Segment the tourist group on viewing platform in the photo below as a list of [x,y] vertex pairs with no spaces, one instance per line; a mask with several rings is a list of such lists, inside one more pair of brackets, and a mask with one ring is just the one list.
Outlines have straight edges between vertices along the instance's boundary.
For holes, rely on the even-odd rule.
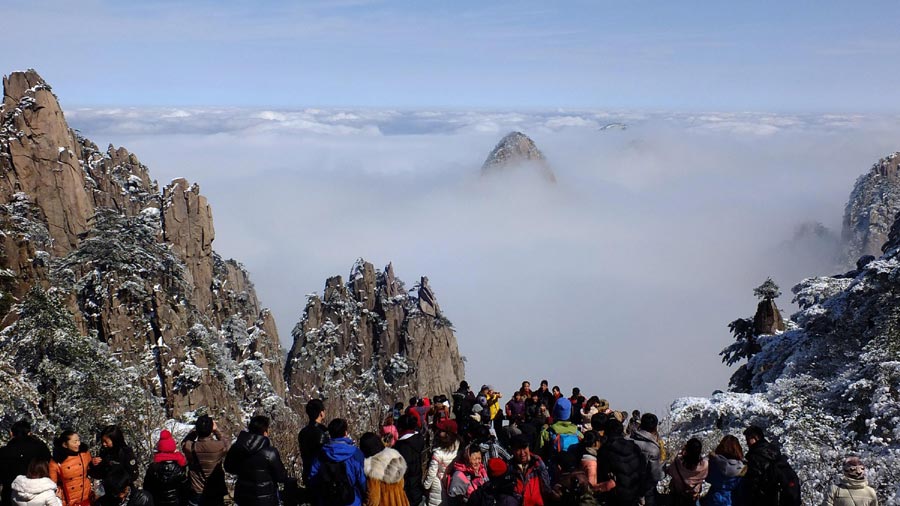
[[[604,398],[582,395],[578,387],[567,397],[545,380],[534,390],[528,380],[507,400],[489,384],[474,392],[464,380],[450,396],[416,397],[395,405],[377,432],[358,433],[340,413],[329,413],[326,400],[312,399],[304,406],[309,422],[298,434],[302,476],[292,478],[269,437],[270,421],[265,415],[253,416],[233,442],[223,437],[211,416],[201,415],[179,445],[169,430],[160,430],[151,462],[139,462],[118,426],[107,426],[96,437],[100,449],[93,456],[77,432],[62,431],[49,447],[32,434],[29,421],[20,421],[9,428],[11,440],[0,451],[2,506],[219,506],[230,503],[240,506],[461,506],[728,505],[773,506],[801,504],[799,479],[784,455],[759,426],[749,426],[739,435],[725,435],[714,448],[705,448],[698,438],[689,439],[681,448],[668,448],[658,432],[659,418],[654,414],[613,410]],[[827,492],[824,505],[878,505],[874,490],[867,485],[865,465],[857,456],[846,457],[842,474]]]

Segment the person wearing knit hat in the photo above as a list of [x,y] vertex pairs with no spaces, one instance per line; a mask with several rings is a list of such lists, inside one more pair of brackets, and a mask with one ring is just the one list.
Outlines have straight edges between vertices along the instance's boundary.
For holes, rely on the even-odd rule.
[[360,439],[360,448],[365,457],[364,470],[366,478],[367,492],[366,504],[370,505],[393,506],[409,506],[409,501],[404,490],[404,475],[407,470],[407,465],[402,455],[392,448],[385,447],[380,438],[375,433],[367,432]]
[[560,397],[557,401],[553,409],[553,423],[542,431],[540,435],[538,447],[541,455],[545,460],[551,460],[554,453],[566,451],[572,446],[578,443],[583,437],[577,426],[570,421],[571,409],[571,403],[566,397]]
[[508,470],[508,467],[506,463],[503,459],[494,457],[489,460],[487,466],[487,473],[488,477],[492,480],[497,479],[506,474]]
[[874,489],[868,485],[866,478],[865,467],[858,456],[849,456],[842,462],[842,475],[829,488],[826,492],[823,505],[828,506],[878,506],[878,501]]
[[154,506],[178,506],[184,503],[187,490],[188,477],[186,473],[186,459],[184,455],[177,451],[177,445],[170,431],[164,429],[160,433],[157,450],[153,458],[153,463],[148,467],[143,484],[144,490],[152,496]]
[[516,483],[515,477],[510,473],[506,462],[498,458],[493,458],[488,461],[487,470],[489,481],[473,493],[467,504],[469,506],[519,506],[520,502],[515,489]]

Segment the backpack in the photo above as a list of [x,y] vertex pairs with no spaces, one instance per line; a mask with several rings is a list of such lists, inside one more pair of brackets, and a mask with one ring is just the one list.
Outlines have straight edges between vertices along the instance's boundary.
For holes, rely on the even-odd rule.
[[556,434],[553,430],[548,430],[551,437],[551,455],[568,451],[573,446],[579,443],[580,439],[578,434]]
[[771,463],[764,469],[763,476],[764,490],[775,492],[777,501],[776,506],[801,506],[801,501],[800,480],[795,470],[791,467],[786,458],[782,455],[777,461]]
[[322,460],[319,472],[317,477],[318,487],[318,491],[325,504],[336,506],[344,506],[352,504],[355,500],[355,495],[354,488],[351,484],[347,472],[345,462],[334,462],[326,458]]

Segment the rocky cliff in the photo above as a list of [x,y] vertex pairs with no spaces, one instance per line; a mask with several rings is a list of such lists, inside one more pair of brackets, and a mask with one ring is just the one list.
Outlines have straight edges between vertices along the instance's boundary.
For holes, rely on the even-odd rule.
[[843,221],[842,234],[847,261],[851,265],[859,258],[865,255],[880,255],[882,246],[887,240],[889,231],[896,215],[900,210],[900,153],[893,153],[875,163],[869,172],[859,177],[856,182],[845,209]]
[[450,394],[464,377],[464,362],[458,351],[456,338],[451,324],[443,314],[425,276],[410,290],[395,276],[392,264],[377,272],[371,263],[360,260],[354,265],[347,283],[340,275],[327,279],[323,295],[310,295],[302,318],[293,331],[294,343],[289,353],[284,373],[293,394],[292,403],[300,408],[310,397],[324,397],[329,413],[344,415],[351,419],[355,431],[375,427],[395,401],[405,401],[415,395]]
[[482,166],[482,175],[488,175],[502,173],[517,168],[524,168],[533,170],[548,182],[555,183],[557,178],[542,152],[538,149],[534,141],[524,134],[516,131],[508,134],[493,148]]
[[[97,352],[133,373],[133,381],[143,389],[152,418],[191,419],[198,409],[219,417],[224,427],[235,429],[256,411],[265,412],[292,430],[296,417],[285,406],[286,385],[282,373],[282,353],[272,315],[260,305],[246,271],[237,262],[220,258],[213,250],[214,231],[211,207],[197,185],[178,178],[161,190],[135,155],[110,145],[105,151],[69,128],[55,95],[37,73],[31,70],[6,76],[0,118],[0,282],[0,302],[5,328],[0,344],[0,366],[26,375],[25,381],[41,383],[40,362],[17,362],[16,341],[31,332],[23,307],[51,307],[58,302],[69,312],[72,326],[60,322],[60,332],[94,339]],[[48,429],[65,419],[62,407],[43,403],[31,414]],[[125,423],[132,414],[110,407],[94,423],[113,420]],[[77,427],[88,432],[95,427]]]
[[[877,489],[883,504],[900,504],[900,370],[900,219],[890,219],[897,204],[897,154],[879,161],[871,172],[859,178],[847,209],[846,229],[855,255],[875,250],[880,256],[863,255],[850,272],[806,279],[792,289],[799,309],[785,325],[785,331],[755,336],[753,351],[742,356],[750,359],[739,368],[741,391],[719,392],[708,398],[685,398],[674,402],[670,415],[673,429],[669,441],[677,447],[691,436],[704,437],[706,449],[714,446],[724,434],[738,435],[747,424],[762,425],[783,448],[803,480],[804,504],[822,504],[822,491],[839,473],[840,459],[849,454],[861,455],[869,470],[868,479]],[[761,325],[772,331],[777,321],[772,308],[762,306],[758,314]]]

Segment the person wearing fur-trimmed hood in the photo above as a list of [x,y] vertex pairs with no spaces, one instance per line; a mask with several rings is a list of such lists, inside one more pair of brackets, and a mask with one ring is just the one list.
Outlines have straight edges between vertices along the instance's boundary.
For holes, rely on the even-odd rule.
[[402,455],[397,451],[384,445],[380,437],[373,433],[367,432],[360,438],[360,448],[365,458],[364,465],[367,487],[367,493],[366,506],[409,506],[409,501],[404,489],[404,475],[407,469],[407,465]]
[[842,463],[842,474],[835,483],[831,485],[825,495],[823,506],[878,506],[878,500],[874,489],[868,485],[865,466],[858,456],[849,456]]

